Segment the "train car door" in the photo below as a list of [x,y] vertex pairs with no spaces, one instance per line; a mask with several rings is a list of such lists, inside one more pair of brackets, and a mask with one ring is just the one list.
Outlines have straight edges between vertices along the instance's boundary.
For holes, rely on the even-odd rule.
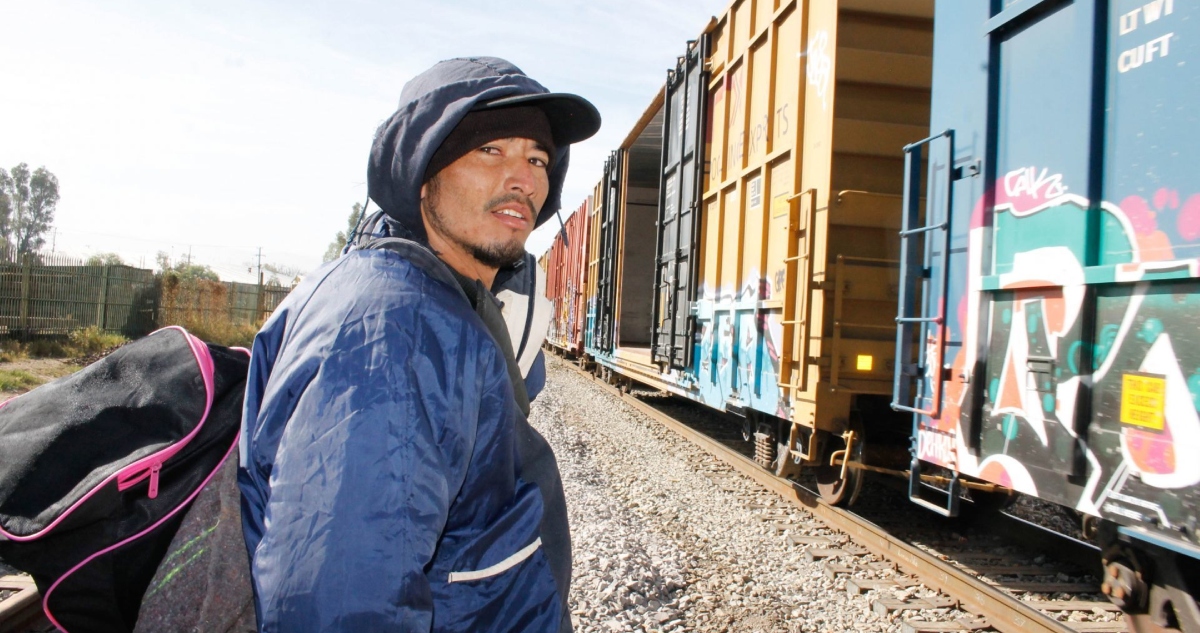
[[597,305],[594,327],[593,343],[598,351],[612,354],[615,345],[617,264],[619,239],[621,166],[623,162],[623,152],[619,150],[613,152],[605,164],[599,215],[600,226],[599,265],[597,285]]
[[690,43],[688,50],[679,60],[676,68],[668,72],[664,112],[662,187],[660,195],[655,276],[654,317],[652,348],[653,360],[675,369],[685,369],[690,366],[693,353],[694,318],[691,312],[691,304],[696,298],[697,281],[698,222],[703,170],[703,133],[705,121],[705,87],[709,79],[704,63],[708,54],[709,37],[706,33],[700,40]]

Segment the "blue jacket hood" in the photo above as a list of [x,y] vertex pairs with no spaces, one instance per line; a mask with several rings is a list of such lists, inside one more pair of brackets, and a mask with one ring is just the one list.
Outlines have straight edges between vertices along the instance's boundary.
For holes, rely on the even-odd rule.
[[[401,94],[399,108],[377,130],[371,152],[367,177],[369,197],[388,215],[408,231],[414,239],[425,243],[426,237],[420,213],[420,189],[427,164],[442,142],[476,104],[510,96],[548,93],[547,89],[507,61],[493,57],[468,57],[443,61],[406,83]],[[538,227],[555,214],[561,206],[561,193],[569,161],[569,148],[558,148],[549,178],[548,196],[535,222]]]

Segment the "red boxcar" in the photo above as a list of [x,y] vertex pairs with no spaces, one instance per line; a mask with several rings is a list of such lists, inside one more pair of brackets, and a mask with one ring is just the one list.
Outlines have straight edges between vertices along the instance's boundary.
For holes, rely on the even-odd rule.
[[547,339],[550,344],[570,355],[580,355],[583,351],[583,334],[586,315],[585,281],[587,266],[588,234],[588,218],[591,201],[590,197],[566,220],[564,230],[558,234],[546,256],[547,282],[546,287],[547,297],[554,303],[554,315]]

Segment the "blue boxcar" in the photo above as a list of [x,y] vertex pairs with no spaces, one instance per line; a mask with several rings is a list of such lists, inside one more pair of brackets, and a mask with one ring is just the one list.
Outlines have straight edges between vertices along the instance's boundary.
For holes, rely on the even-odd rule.
[[[903,237],[895,405],[914,412],[915,465],[933,464],[1074,508],[1089,517],[1106,552],[1106,592],[1119,603],[1190,631],[1200,627],[1195,600],[1200,557],[1200,414],[1200,50],[1200,4],[1183,0],[939,0],[936,6],[930,140],[911,146]],[[913,482],[909,491],[918,502],[952,514],[956,499]],[[928,160],[927,176],[915,167],[920,156]]]

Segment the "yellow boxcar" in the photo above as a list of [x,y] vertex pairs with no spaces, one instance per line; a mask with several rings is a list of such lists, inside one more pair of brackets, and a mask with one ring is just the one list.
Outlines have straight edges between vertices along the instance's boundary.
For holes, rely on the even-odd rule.
[[699,381],[710,405],[769,414],[755,417],[759,460],[784,474],[800,463],[816,464],[823,492],[834,501],[854,495],[858,481],[835,466],[849,443],[852,455],[862,460],[867,439],[887,440],[889,434],[905,435],[908,422],[889,415],[894,348],[903,146],[928,136],[933,9],[931,0],[877,0],[801,1],[741,0],[733,3],[710,32],[707,153],[708,173],[704,181],[699,289],[696,313],[701,340]]
[[815,466],[823,495],[830,501],[850,501],[862,479],[838,465],[845,457],[879,464],[907,458],[903,450],[870,452],[867,447],[905,446],[909,422],[890,413],[898,274],[898,252],[904,145],[928,136],[932,51],[933,0],[736,0],[684,49],[663,88],[608,162],[593,197],[585,348],[605,375],[622,374],[741,416],[757,438],[756,455],[761,464],[785,475],[804,465]]

